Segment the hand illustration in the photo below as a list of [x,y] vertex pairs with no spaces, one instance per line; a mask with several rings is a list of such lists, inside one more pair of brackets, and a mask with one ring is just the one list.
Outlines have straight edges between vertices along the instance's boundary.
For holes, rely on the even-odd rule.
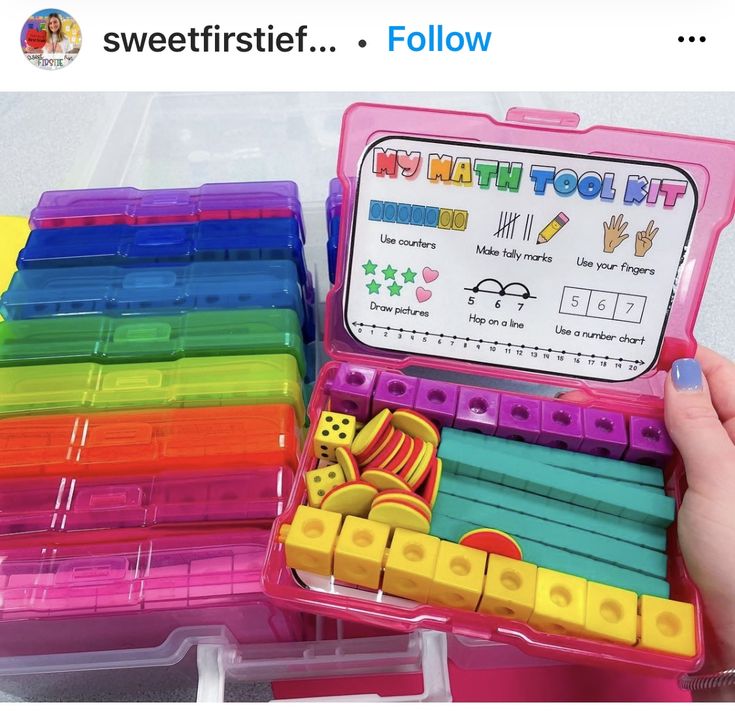
[[622,212],[617,218],[613,215],[609,224],[604,221],[604,253],[612,253],[623,241],[630,236],[625,232],[629,222],[623,222],[624,217]]
[[635,250],[635,256],[642,257],[651,249],[653,240],[658,232],[658,227],[654,228],[654,221],[651,219],[645,231],[639,231],[636,233]]

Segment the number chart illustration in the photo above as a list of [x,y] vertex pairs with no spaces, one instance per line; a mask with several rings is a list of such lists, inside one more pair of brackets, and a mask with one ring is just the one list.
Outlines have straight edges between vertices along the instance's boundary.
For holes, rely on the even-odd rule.
[[460,360],[597,380],[628,381],[655,364],[696,207],[696,188],[687,173],[671,165],[438,140],[393,136],[376,141],[365,153],[357,175],[357,196],[343,291],[345,328],[361,345],[383,351]]

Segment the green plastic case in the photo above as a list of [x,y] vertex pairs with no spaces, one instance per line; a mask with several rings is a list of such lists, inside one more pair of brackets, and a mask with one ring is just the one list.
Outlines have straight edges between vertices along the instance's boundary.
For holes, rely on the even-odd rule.
[[193,311],[185,314],[117,317],[87,315],[0,322],[0,367],[87,362],[106,364],[177,360],[190,356],[289,354],[296,359],[301,375],[305,374],[306,365],[300,324],[296,313],[288,309],[268,309],[246,310],[235,309],[218,311]]

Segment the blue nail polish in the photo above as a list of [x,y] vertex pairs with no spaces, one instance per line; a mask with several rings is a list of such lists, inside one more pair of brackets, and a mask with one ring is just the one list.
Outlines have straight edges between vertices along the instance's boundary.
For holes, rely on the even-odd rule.
[[671,372],[673,385],[677,391],[702,391],[702,371],[700,365],[695,359],[689,358],[677,359],[673,364]]

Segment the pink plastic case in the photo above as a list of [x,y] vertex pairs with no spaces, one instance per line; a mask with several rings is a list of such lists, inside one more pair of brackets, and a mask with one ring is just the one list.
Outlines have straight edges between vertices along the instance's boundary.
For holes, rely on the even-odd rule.
[[[503,123],[479,114],[355,103],[344,115],[337,171],[344,191],[336,283],[328,295],[325,345],[331,357],[367,377],[360,367],[421,376],[430,368],[432,379],[519,390],[535,385],[575,391],[575,403],[603,408],[624,418],[662,418],[663,383],[673,360],[695,355],[694,324],[719,234],[732,217],[735,204],[735,142],[603,126],[578,130],[578,115],[512,108]],[[264,570],[265,592],[289,607],[405,631],[427,628],[517,645],[528,652],[579,663],[644,669],[670,675],[696,670],[704,660],[701,602],[683,564],[674,524],[668,529],[668,579],[673,599],[694,603],[697,616],[697,655],[686,658],[596,641],[540,633],[524,624],[475,613],[418,604],[352,588],[318,576],[303,581],[286,567],[283,545],[278,542],[279,528],[292,520],[296,507],[305,501],[304,472],[314,467],[311,429],[287,510],[274,526]],[[441,304],[428,318],[415,314],[412,326],[359,317],[372,263],[359,240],[365,229],[378,229],[381,221],[416,225],[423,241],[435,229],[457,237],[473,218],[473,213],[483,213],[490,247],[498,254],[478,253],[477,265],[488,264],[516,241],[536,241],[540,251],[553,239],[559,274],[542,274],[531,286],[503,276],[512,273],[513,256],[507,256],[507,267],[477,283],[467,274],[453,274],[451,252],[440,255],[445,259],[407,267],[418,277],[412,311]],[[514,344],[504,333],[485,340],[461,326],[473,297],[491,299],[482,312],[507,311],[505,297],[513,307],[525,302],[539,304],[541,314]],[[490,177],[485,195],[503,192],[512,208],[498,210],[489,224],[485,206],[462,183],[462,156],[473,166],[498,160],[496,167],[483,169]],[[598,262],[621,262],[613,252],[627,250],[629,271],[612,278],[585,254],[576,265],[563,239],[580,225],[588,232]],[[617,334],[613,353],[583,348],[591,336],[548,332],[551,315],[558,321],[584,316],[604,333]],[[308,410],[312,424],[326,406],[340,365],[329,362],[320,373]],[[680,505],[687,479],[676,452],[665,469],[666,490]],[[423,202],[396,199],[401,183],[428,176],[430,155],[439,158],[432,182],[414,192]],[[537,168],[533,194],[513,195],[515,164],[520,162],[524,180]],[[464,289],[466,302],[449,303],[442,279],[446,272],[453,298]],[[624,232],[617,218],[621,212],[630,224],[628,241],[618,239]],[[648,286],[633,292],[629,287],[642,273]],[[533,195],[548,202],[548,209],[536,211]],[[646,342],[629,343],[620,337],[637,337],[645,333]],[[356,279],[357,266],[367,266],[365,280]],[[441,159],[451,157],[449,172],[442,174]],[[464,349],[477,343],[473,354]]]
[[158,646],[178,627],[225,624],[238,641],[255,643],[299,640],[303,632],[302,615],[278,609],[263,593],[260,576],[269,530],[241,525],[204,530],[195,526],[152,530],[138,529],[102,531],[31,534],[4,538],[0,574],[0,656],[5,657]]

